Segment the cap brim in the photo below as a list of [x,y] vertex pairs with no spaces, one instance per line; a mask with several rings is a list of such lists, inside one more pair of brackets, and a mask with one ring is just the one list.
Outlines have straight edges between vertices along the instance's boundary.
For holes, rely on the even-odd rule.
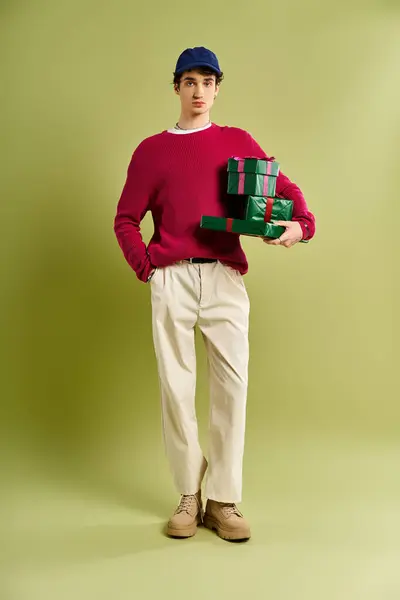
[[186,71],[194,69],[197,67],[206,67],[210,69],[218,75],[220,75],[221,71],[215,68],[215,66],[205,62],[197,62],[193,63],[190,63],[183,68],[180,69],[176,71],[176,74],[180,74]]

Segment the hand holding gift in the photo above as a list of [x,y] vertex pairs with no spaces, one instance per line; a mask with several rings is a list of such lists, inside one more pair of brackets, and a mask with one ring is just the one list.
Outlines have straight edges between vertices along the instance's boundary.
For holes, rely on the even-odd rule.
[[270,245],[281,245],[287,248],[291,247],[302,240],[303,236],[302,229],[299,222],[295,221],[272,221],[273,224],[280,226],[285,227],[285,231],[280,237],[276,239],[268,237],[264,237],[263,240],[266,243]]

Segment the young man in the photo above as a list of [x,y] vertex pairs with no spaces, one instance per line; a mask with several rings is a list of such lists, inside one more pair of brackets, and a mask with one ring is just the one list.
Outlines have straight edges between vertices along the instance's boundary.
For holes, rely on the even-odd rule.
[[[250,527],[236,505],[241,502],[249,349],[248,344],[249,298],[242,278],[249,268],[237,234],[200,229],[201,215],[229,216],[226,173],[228,159],[233,156],[269,158],[248,132],[239,128],[216,125],[210,121],[210,111],[218,94],[223,76],[216,55],[205,47],[186,49],[178,59],[174,75],[174,88],[181,101],[181,116],[176,126],[143,140],[133,153],[114,221],[115,234],[126,260],[140,281],[149,283],[151,291],[153,338],[160,382],[163,429],[166,453],[181,500],[167,527],[167,535],[179,537],[193,536],[201,522],[227,540],[245,540],[250,538]],[[315,231],[315,221],[299,188],[281,172],[277,179],[277,194],[294,201],[293,222],[279,222],[285,226],[285,232],[279,240],[264,239],[267,244],[290,247],[303,239],[312,239]],[[199,446],[195,404],[196,363],[194,334],[196,325],[202,333],[209,361],[210,412],[208,461]],[[152,211],[154,233],[147,248],[140,233],[140,224],[147,211]],[[205,493],[207,504],[204,514],[200,487],[207,470]]]

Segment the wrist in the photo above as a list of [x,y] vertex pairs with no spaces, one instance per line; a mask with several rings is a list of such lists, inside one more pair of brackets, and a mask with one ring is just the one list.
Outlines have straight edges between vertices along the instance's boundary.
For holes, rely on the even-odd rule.
[[302,237],[301,240],[305,240],[307,239],[309,235],[309,231],[307,223],[306,223],[302,221],[297,221],[299,224],[301,229],[301,233]]

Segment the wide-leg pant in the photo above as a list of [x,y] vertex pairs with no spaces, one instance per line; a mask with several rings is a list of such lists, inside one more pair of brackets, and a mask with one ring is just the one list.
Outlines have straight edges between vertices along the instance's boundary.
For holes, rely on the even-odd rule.
[[[241,273],[219,262],[196,264],[183,261],[170,266],[157,269],[150,283],[151,291],[153,336],[160,383],[163,432],[166,453],[177,490],[181,494],[195,494],[200,488],[207,471],[205,491],[206,498],[224,502],[240,502],[242,497],[242,471],[245,437],[246,406],[248,379],[249,346],[248,342],[249,300]],[[210,395],[209,444],[207,460],[199,444],[195,402],[196,376],[195,333],[196,324],[202,333],[208,355]]]

